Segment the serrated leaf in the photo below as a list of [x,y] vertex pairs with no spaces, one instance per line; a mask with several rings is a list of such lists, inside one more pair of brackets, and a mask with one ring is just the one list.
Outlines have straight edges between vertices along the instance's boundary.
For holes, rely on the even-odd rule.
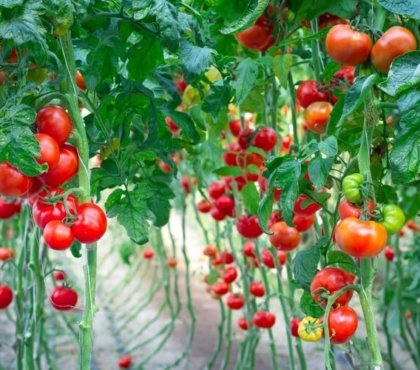
[[178,27],[178,22],[177,15],[178,11],[176,7],[168,1],[164,0],[155,0],[155,5],[152,11],[154,15],[155,13],[157,23],[159,24],[159,30],[164,44],[170,51],[174,52],[179,48],[180,31]]
[[216,51],[207,47],[202,47],[196,46],[186,41],[181,44],[181,49],[180,60],[184,65],[187,71],[193,74],[199,74],[207,70],[213,61],[213,54]]
[[153,183],[153,187],[152,189],[153,193],[152,197],[148,199],[147,203],[148,207],[153,214],[154,218],[153,222],[155,227],[162,227],[168,223],[171,208],[170,201],[175,195],[171,189],[168,185],[162,182],[157,181]]
[[322,158],[322,157],[318,155],[310,161],[308,168],[309,176],[311,181],[315,186],[316,189],[319,190],[324,186],[327,180],[328,176],[333,164],[334,164],[335,158],[333,157]]
[[219,80],[211,86],[207,96],[204,101],[202,105],[202,110],[208,113],[217,114],[223,108],[227,106],[230,100],[231,96],[229,85],[225,84],[223,80]]
[[252,182],[248,182],[243,188],[241,192],[242,200],[243,198],[243,203],[246,209],[248,214],[256,215],[258,211],[259,198],[259,194],[257,189],[254,183]]
[[313,299],[310,293],[306,291],[304,291],[301,297],[300,302],[300,307],[302,311],[305,315],[310,316],[315,318],[319,318],[323,316],[324,312],[324,311]]
[[378,86],[386,93],[392,96],[398,95],[407,90],[420,85],[420,51],[412,51],[414,52],[407,53],[396,58],[393,62],[390,70],[388,74],[388,78]]
[[337,155],[338,151],[338,146],[337,139],[333,136],[329,136],[318,144],[318,147],[321,153],[328,157],[334,157]]
[[29,106],[23,105],[15,105],[11,107],[7,106],[0,111],[1,120],[0,121],[0,162],[7,161],[26,175],[31,176],[35,176],[48,169],[45,165],[41,166],[35,161],[35,157],[39,156],[39,145],[31,129],[31,126],[35,119],[35,112]]
[[320,260],[321,254],[320,248],[314,247],[309,249],[305,250],[298,251],[298,252],[293,260],[293,271],[294,277],[299,286],[304,289],[308,291],[312,280],[315,275],[317,271],[318,264]]
[[411,17],[417,20],[420,20],[420,9],[419,4],[417,0],[403,0],[405,1],[397,0],[379,0],[378,2],[386,9],[393,13],[394,13]]
[[357,275],[358,273],[358,268],[355,262],[352,257],[351,257],[345,253],[340,251],[329,251],[327,255],[327,261],[326,265],[334,265],[339,267],[347,271]]
[[232,83],[232,87],[235,89],[236,101],[238,105],[242,103],[254,87],[258,78],[259,66],[258,62],[255,59],[247,58],[242,60],[236,68],[236,79]]
[[273,191],[269,191],[264,195],[259,204],[258,213],[259,224],[265,233],[269,232],[267,228],[267,223],[272,211],[274,200],[274,198]]
[[394,141],[390,155],[391,173],[394,183],[403,184],[411,182],[420,177],[420,129],[419,131],[420,123],[419,107],[420,105],[420,90],[411,90],[399,98],[397,103],[401,116],[396,137]]
[[130,80],[142,81],[146,79],[150,72],[154,70],[156,66],[163,62],[163,49],[159,40],[159,39],[152,37],[144,36],[141,41],[131,47],[128,51],[128,58],[127,69]]
[[252,26],[255,22],[263,13],[269,4],[270,0],[249,0],[247,8],[243,14],[240,19],[238,19],[220,30],[221,34],[229,34],[237,32],[241,30],[246,29]]
[[182,132],[186,137],[190,139],[193,144],[198,143],[201,139],[200,135],[193,121],[189,115],[183,112],[177,111],[167,111],[167,115],[174,121],[177,126],[181,128]]

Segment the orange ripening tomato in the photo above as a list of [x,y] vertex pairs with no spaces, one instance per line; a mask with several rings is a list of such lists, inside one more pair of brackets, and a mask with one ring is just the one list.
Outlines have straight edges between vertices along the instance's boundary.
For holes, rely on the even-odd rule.
[[337,226],[335,230],[335,235],[336,243],[343,251],[356,258],[371,258],[376,256],[383,250],[386,245],[387,239],[387,232],[384,226],[374,221],[364,221],[353,217],[349,217],[341,221]]
[[260,51],[265,51],[273,45],[275,41],[272,31],[273,31],[272,25],[268,23],[264,16],[261,16],[254,25],[247,29],[243,31],[236,34],[235,36],[239,43],[243,46],[249,49]]
[[350,25],[339,24],[332,27],[329,31],[326,37],[326,50],[331,59],[339,63],[347,65],[356,65],[364,63],[369,57],[372,45],[372,41],[369,35],[364,33],[353,30]]
[[377,41],[372,48],[371,55],[371,61],[374,67],[380,72],[387,73],[393,60],[397,57],[410,51],[413,51],[417,49],[417,43],[416,38],[412,32],[404,27],[395,26],[388,29]]
[[314,102],[307,107],[304,112],[304,118],[309,130],[315,133],[320,134],[324,134],[333,106],[328,102]]

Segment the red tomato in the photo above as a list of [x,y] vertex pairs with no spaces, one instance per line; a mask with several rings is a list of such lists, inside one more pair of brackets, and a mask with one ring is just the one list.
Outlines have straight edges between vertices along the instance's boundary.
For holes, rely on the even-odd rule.
[[392,262],[394,260],[395,254],[394,249],[390,246],[386,246],[384,249],[384,255],[387,261]]
[[221,281],[214,283],[212,287],[212,292],[219,296],[221,296],[227,294],[229,290],[229,285],[224,281]]
[[307,125],[308,129],[314,133],[319,134],[324,134],[333,106],[328,102],[314,102],[307,107],[304,112],[304,118]]
[[190,184],[189,180],[189,176],[185,175],[184,174],[181,178],[181,184],[185,193],[188,194],[191,192]]
[[271,244],[276,248],[283,251],[288,251],[292,250],[298,246],[300,241],[300,235],[298,231],[293,227],[289,227],[285,222],[281,221],[274,224],[270,229],[273,234],[269,238]]
[[73,128],[72,122],[70,117],[64,109],[58,106],[46,106],[39,111],[38,112],[36,118],[36,123],[38,132],[46,134],[53,138],[60,146],[66,142],[70,135]]
[[216,257],[218,250],[217,252],[217,247],[213,245],[207,245],[203,250],[203,255],[209,257],[213,258]]
[[0,261],[2,261],[4,262],[14,258],[15,254],[13,250],[9,248],[5,247],[0,247]]
[[[40,197],[34,204],[32,208],[32,212],[34,220],[37,225],[40,229],[44,229],[49,222],[54,220],[61,221],[67,216],[65,207],[63,203],[49,204],[42,200]],[[70,213],[71,214],[76,216],[78,208],[78,203],[76,198],[72,195],[69,195],[66,201],[66,206]],[[57,193],[61,193],[61,189],[60,191]]]
[[331,85],[334,86],[340,86],[340,82],[345,82],[348,86],[352,86],[354,82],[355,72],[355,67],[353,66],[343,66],[333,75],[333,79],[331,81]]
[[126,369],[130,368],[132,364],[132,359],[130,355],[126,355],[122,357],[121,357],[118,362],[118,366],[121,368]]
[[175,258],[168,258],[166,263],[169,268],[176,268],[178,263],[177,259]]
[[372,45],[372,41],[369,35],[353,30],[350,25],[334,25],[329,31],[326,37],[326,50],[331,59],[339,63],[347,65],[356,65],[364,63],[368,59]]
[[54,220],[48,223],[45,227],[43,232],[43,236],[44,240],[48,247],[54,250],[65,250],[69,248],[72,244],[74,240],[74,236],[72,230],[72,228],[65,224],[60,221]]
[[222,182],[213,182],[209,187],[208,189],[210,197],[214,199],[216,199],[223,195],[226,189],[225,184]]
[[245,331],[248,330],[248,321],[243,317],[241,317],[238,321],[238,325],[241,329]]
[[24,175],[14,167],[7,162],[0,162],[0,195],[8,197],[18,197],[22,196],[29,191],[33,183],[33,179]]
[[210,213],[214,220],[219,221],[221,221],[225,219],[227,215],[215,207],[213,207],[210,211]]
[[257,20],[257,23],[245,30],[234,35],[241,45],[249,49],[260,51],[265,51],[273,45],[275,41],[273,34],[273,29],[271,25],[266,22],[262,22]]
[[254,254],[255,249],[255,245],[252,241],[248,241],[244,243],[242,248],[243,252],[244,255],[248,257],[255,257],[255,252]]
[[267,152],[271,151],[276,145],[277,141],[277,135],[274,129],[266,127],[257,131],[253,138],[253,145]]
[[180,130],[180,129],[174,122],[170,117],[166,117],[165,120],[166,123],[169,129],[172,133],[173,134],[177,134]]
[[239,293],[230,293],[227,298],[227,299],[226,303],[229,308],[233,310],[238,310],[243,308],[245,301],[243,295]]
[[371,56],[371,61],[374,67],[380,72],[384,73],[388,72],[393,61],[397,57],[410,51],[413,51],[417,49],[417,41],[415,35],[409,30],[400,26],[393,26],[386,31],[376,42],[372,47]]
[[241,149],[245,150],[251,145],[255,132],[253,129],[249,128],[246,128],[240,132],[238,139],[238,143]]
[[142,254],[144,259],[149,260],[153,258],[154,256],[154,252],[153,250],[149,248],[146,248],[144,249]]
[[328,322],[329,334],[331,343],[336,344],[341,344],[346,342],[353,336],[357,329],[358,325],[358,318],[356,312],[351,308],[347,306],[341,306],[330,311],[328,318]]
[[[317,302],[321,307],[326,307],[329,294],[332,295],[344,287],[353,284],[355,280],[355,276],[354,275],[336,267],[327,267],[316,273],[312,281],[310,288],[311,294],[315,302]],[[353,296],[353,290],[348,290],[338,297],[334,303],[335,307],[347,304]]]
[[186,90],[187,84],[183,78],[184,77],[180,77],[176,82],[177,89],[180,95],[181,94]]
[[[261,252],[261,262],[267,267],[272,269],[276,268],[275,262],[272,254],[270,250],[266,248],[264,248]],[[282,251],[276,251],[279,263],[282,267],[286,262],[287,258],[287,253]]]
[[242,215],[238,217],[237,224],[236,223],[237,230],[242,237],[246,238],[253,239],[257,238],[262,235],[263,232],[259,224],[258,218],[256,216],[252,215],[250,216]]
[[222,195],[214,201],[214,205],[219,211],[228,215],[231,214],[234,209],[235,205],[235,203],[232,197],[226,195]]
[[83,76],[79,70],[77,70],[76,73],[75,77],[76,83],[79,88],[83,90],[86,90],[87,87]]
[[280,211],[276,210],[274,212],[273,210],[267,222],[267,225],[268,229],[272,229],[270,228],[276,223],[282,221],[282,217],[280,213]]
[[327,88],[321,84],[314,80],[306,80],[301,83],[298,88],[296,93],[297,95],[297,99],[299,103],[303,108],[307,108],[311,104],[317,102],[328,102],[330,96]]
[[197,203],[197,208],[200,213],[209,213],[212,207],[211,203],[207,200],[204,199]]
[[287,151],[288,151],[293,141],[293,137],[290,135],[286,135],[282,137],[282,150]]
[[295,214],[293,218],[293,223],[296,230],[300,232],[304,232],[308,230],[313,226],[315,218],[315,214],[305,215],[299,214]]
[[275,315],[267,311],[257,311],[254,315],[252,320],[254,325],[259,328],[269,329],[274,326],[276,319]]
[[243,153],[242,155],[238,155],[237,158],[237,165],[243,168],[244,168],[250,165],[256,165],[254,166],[260,167],[264,164],[265,160],[265,158],[261,155],[257,153],[253,152],[251,153]]
[[345,20],[337,16],[333,15],[329,13],[323,13],[325,14],[321,14],[318,20],[318,26],[319,30],[321,30],[326,27],[329,26],[333,26],[339,24],[348,24],[347,20]]
[[13,292],[8,285],[0,285],[0,309],[5,309],[10,305],[13,300]]
[[5,220],[3,219],[8,219],[19,213],[21,210],[21,202],[20,200],[16,200],[8,202],[5,198],[1,197],[0,198],[0,219]]
[[77,217],[72,227],[72,231],[75,237],[79,242],[83,243],[88,244],[96,242],[105,234],[107,227],[107,218],[105,214],[101,208],[95,204],[91,203],[86,203],[79,206],[78,213]]
[[254,281],[255,282],[251,282],[249,286],[249,293],[256,297],[262,297],[265,295],[265,291],[264,286],[262,282],[258,282]]
[[408,221],[407,221],[406,225],[410,230],[415,231],[420,231],[420,225],[417,225],[414,220],[410,220]]
[[[338,212],[340,219],[344,219],[350,217],[359,218],[363,211],[363,207],[360,207],[355,204],[350,202],[345,198],[344,198],[339,202]],[[368,205],[368,210],[371,214],[374,211],[375,205],[373,201],[372,200],[368,200],[367,207]]]
[[238,119],[236,120],[230,120],[229,123],[229,129],[232,135],[236,137],[238,137],[242,129],[241,125],[241,121]]
[[221,251],[218,255],[223,265],[224,264],[230,264],[234,262],[234,260],[233,256],[230,252],[226,251]]
[[301,320],[302,319],[296,318],[292,318],[290,321],[290,331],[292,336],[298,338],[299,338],[298,331],[298,327]]
[[62,185],[71,180],[76,174],[78,170],[79,160],[77,151],[75,147],[66,144],[61,147],[59,160],[56,166],[50,169],[45,173],[40,176],[41,180],[48,186],[57,187]]
[[306,216],[312,215],[322,208],[321,207],[307,196],[302,194],[297,199],[294,206],[294,212],[299,215]]
[[238,275],[237,270],[235,266],[228,266],[223,272],[221,278],[228,284],[230,284],[235,281]]
[[68,287],[59,286],[55,286],[52,291],[50,295],[50,302],[54,308],[60,311],[67,311],[71,310],[75,308],[78,300],[78,296],[76,291]]
[[335,232],[336,243],[343,251],[356,258],[371,258],[379,254],[385,247],[387,240],[387,231],[381,224],[373,221],[364,221],[351,217],[342,220],[336,227]]
[[[165,173],[172,173],[172,168],[169,164],[164,161],[160,159],[159,159],[157,163],[161,171]],[[100,166],[101,165],[97,166],[100,167]]]
[[236,166],[237,164],[237,160],[238,154],[241,150],[241,149],[238,143],[234,142],[233,143],[229,143],[226,147],[226,152],[223,153],[223,159],[224,163],[228,166]]
[[60,155],[60,149],[58,144],[53,138],[45,134],[39,133],[35,135],[40,147],[40,156],[35,160],[41,164],[47,164],[49,168],[53,168],[58,163]]
[[53,275],[55,280],[58,281],[62,281],[66,279],[66,275],[64,271],[54,271]]

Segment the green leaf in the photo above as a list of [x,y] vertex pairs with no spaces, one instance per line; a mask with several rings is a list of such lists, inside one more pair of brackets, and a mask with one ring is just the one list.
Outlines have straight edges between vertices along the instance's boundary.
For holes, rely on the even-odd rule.
[[234,166],[223,166],[213,171],[213,173],[219,176],[231,176],[236,177],[242,175],[242,169],[238,167]]
[[341,118],[338,124],[339,125],[343,122],[345,118],[362,106],[372,89],[374,84],[377,83],[380,78],[379,74],[373,74],[373,75],[361,77],[355,80],[356,81],[347,92],[345,96],[345,100],[342,113]]
[[248,0],[248,5],[244,13],[242,14],[241,18],[227,25],[219,31],[223,34],[229,34],[237,32],[248,28],[252,26],[255,22],[263,13],[267,7],[271,0]]
[[284,218],[288,225],[292,226],[293,212],[294,205],[299,191],[298,181],[301,173],[301,165],[299,161],[291,157],[290,156],[287,160],[283,161],[277,169],[270,175],[269,182],[269,187],[279,187],[282,191],[280,201],[281,211]]
[[178,27],[179,22],[177,18],[178,10],[173,4],[166,0],[155,0],[155,5],[152,10],[156,17],[156,21],[159,25],[159,29],[163,43],[170,51],[174,52],[179,48],[180,31]]
[[193,121],[189,115],[183,112],[177,111],[167,111],[167,115],[174,121],[176,125],[182,129],[182,133],[192,141],[192,143],[196,143],[200,142],[201,138],[199,133]]
[[259,223],[264,232],[267,233],[269,232],[267,228],[267,223],[272,211],[274,200],[274,198],[273,191],[268,191],[263,197],[259,204],[258,213]]
[[279,80],[283,88],[287,89],[288,83],[288,75],[291,69],[293,64],[299,60],[298,56],[291,54],[285,54],[287,55],[275,56],[273,59],[273,70],[276,76]]
[[236,95],[236,101],[238,105],[242,103],[254,87],[258,78],[259,66],[258,62],[255,59],[247,58],[242,60],[239,64],[236,69],[236,80],[232,83],[232,87],[235,89]]
[[333,136],[329,136],[318,144],[318,147],[321,153],[328,157],[334,157],[337,155],[338,151],[338,146],[337,139]]
[[39,156],[39,145],[31,129],[31,126],[35,119],[35,112],[29,106],[18,104],[20,105],[5,106],[0,112],[0,162],[7,161],[26,175],[31,176],[35,176],[46,170],[46,165],[41,166],[36,162],[34,158]]
[[294,277],[298,285],[302,288],[308,291],[312,280],[315,275],[317,271],[318,264],[320,260],[321,254],[320,248],[314,247],[309,249],[305,250],[298,251],[298,252],[293,260],[293,271]]
[[264,112],[264,88],[263,84],[258,84],[260,85],[255,86],[249,93],[244,101],[243,101],[240,106],[242,112],[243,111],[254,113],[261,114]]
[[397,0],[377,0],[384,8],[393,13],[408,16],[417,20],[420,20],[420,9],[419,4],[417,0],[403,0],[405,1]]
[[241,192],[241,195],[243,199],[243,202],[248,214],[251,214],[256,215],[258,211],[259,201],[259,194],[257,189],[254,183],[252,182],[248,182],[243,188]]
[[300,302],[300,307],[302,311],[306,316],[310,316],[315,318],[319,318],[323,316],[324,312],[324,311],[313,299],[310,293],[306,291],[304,291],[301,297]]
[[326,13],[334,14],[343,18],[353,18],[356,11],[357,1],[339,0],[332,2],[328,0],[292,0],[290,3],[290,7],[292,11],[296,13],[297,20],[310,20],[319,15]]
[[202,47],[196,46],[186,41],[181,44],[181,49],[180,60],[184,65],[187,71],[193,74],[200,74],[208,69],[210,65],[213,61],[213,54],[216,51],[207,47]]
[[397,184],[405,184],[419,178],[420,158],[420,117],[419,113],[420,101],[420,90],[413,90],[406,93],[399,98],[397,103],[401,116],[396,137],[393,143],[392,149],[390,153],[390,159],[392,180]]
[[310,161],[308,168],[309,176],[316,189],[319,190],[324,186],[327,180],[328,176],[333,164],[334,164],[335,158],[333,157],[322,158],[322,157],[318,155]]
[[157,65],[163,63],[163,50],[159,39],[152,37],[144,36],[141,41],[131,47],[128,51],[128,58],[127,69],[130,80],[142,81],[146,79],[150,72],[154,70]]
[[357,275],[359,271],[357,270],[359,270],[353,258],[346,254],[346,253],[339,251],[329,251],[327,255],[327,261],[326,266],[332,265],[337,266],[349,272]]
[[153,219],[154,226],[158,227],[162,227],[168,223],[169,219],[170,212],[171,206],[169,200],[175,196],[175,195],[171,189],[166,183],[159,181],[155,181],[152,188],[153,196],[148,199],[147,203],[148,207],[154,215],[154,221]]
[[393,96],[398,95],[409,89],[420,86],[420,51],[412,51],[414,52],[407,53],[396,58],[393,62],[389,71],[387,80],[386,80],[378,86],[387,94]]
[[202,109],[204,112],[217,114],[222,108],[227,106],[230,100],[230,90],[229,85],[225,84],[223,80],[219,80],[211,86],[210,90],[202,105]]

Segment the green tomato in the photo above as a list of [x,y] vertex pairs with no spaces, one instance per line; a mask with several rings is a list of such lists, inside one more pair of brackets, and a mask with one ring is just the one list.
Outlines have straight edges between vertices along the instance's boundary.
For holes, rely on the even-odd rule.
[[354,173],[354,174],[349,175],[344,178],[342,183],[342,187],[344,195],[347,200],[352,203],[357,203],[361,201],[362,197],[361,190],[360,192],[360,187],[363,183],[364,181],[364,177],[362,174],[358,173]]
[[405,222],[405,217],[404,213],[400,207],[394,204],[388,204],[383,206],[383,220],[381,223],[386,229],[390,233],[396,233],[404,226]]

